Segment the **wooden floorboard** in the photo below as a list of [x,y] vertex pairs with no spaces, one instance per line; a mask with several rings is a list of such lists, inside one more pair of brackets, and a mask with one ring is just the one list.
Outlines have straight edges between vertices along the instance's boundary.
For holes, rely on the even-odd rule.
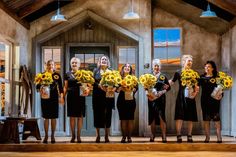
[[56,137],[56,144],[51,144],[49,139],[49,144],[45,144],[40,141],[35,140],[34,138],[30,138],[25,141],[23,141],[19,144],[7,143],[9,144],[0,144],[0,151],[3,152],[84,152],[111,151],[109,152],[118,151],[219,151],[232,152],[236,152],[236,140],[234,137],[230,137],[224,136],[223,139],[223,143],[218,144],[214,136],[211,137],[211,143],[203,143],[204,139],[204,136],[193,136],[194,143],[186,143],[186,137],[183,137],[183,144],[176,143],[176,136],[172,136],[167,138],[168,142],[163,144],[160,137],[155,139],[155,142],[149,142],[149,138],[141,137],[132,137],[133,143],[120,143],[121,137],[110,137],[110,143],[104,143],[104,138],[101,138],[101,143],[94,143],[95,137],[82,137],[82,143],[70,143],[70,137]]

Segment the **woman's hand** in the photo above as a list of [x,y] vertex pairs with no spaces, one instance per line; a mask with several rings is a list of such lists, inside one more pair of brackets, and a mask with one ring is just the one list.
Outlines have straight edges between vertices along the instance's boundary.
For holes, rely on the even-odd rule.
[[217,100],[221,100],[223,96],[221,95],[223,94],[220,94],[216,96],[215,99]]

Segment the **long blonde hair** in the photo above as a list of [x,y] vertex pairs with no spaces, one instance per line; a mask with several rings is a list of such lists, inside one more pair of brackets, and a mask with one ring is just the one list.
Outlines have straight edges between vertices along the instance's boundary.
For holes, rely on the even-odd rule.
[[101,59],[104,57],[108,58],[107,59],[107,65],[109,69],[110,67],[110,60],[108,56],[104,55],[100,57],[99,58],[97,63],[97,67],[100,68],[101,64]]

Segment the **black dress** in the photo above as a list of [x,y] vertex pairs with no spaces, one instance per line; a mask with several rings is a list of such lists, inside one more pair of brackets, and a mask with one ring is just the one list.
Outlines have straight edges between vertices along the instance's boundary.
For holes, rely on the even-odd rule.
[[[148,100],[148,121],[150,126],[154,119],[155,120],[155,124],[158,125],[160,124],[160,116],[165,123],[166,121],[165,113],[166,101],[166,96],[164,93],[162,96],[157,99],[153,101]],[[170,90],[170,86],[169,83],[167,78],[164,74],[160,73],[160,75],[159,75],[155,86],[153,87],[157,90],[155,91],[160,91],[164,90],[163,87],[165,84],[168,85],[169,85],[169,88],[166,90],[168,91]]]
[[[50,98],[48,99],[42,99],[41,97],[41,103],[42,117],[46,119],[53,119],[58,118],[58,111],[59,113],[58,107],[59,103],[58,98],[60,97],[58,97],[60,93],[63,93],[62,80],[60,74],[59,74],[56,72],[55,72],[52,74],[53,82],[54,83],[50,84]],[[39,90],[41,86],[42,85],[37,85],[36,89],[37,88]]]
[[106,98],[106,92],[105,92],[101,89],[98,87],[101,79],[100,68],[98,68],[94,70],[94,76],[95,82],[93,86],[93,94],[92,101],[93,105],[94,123],[94,127],[97,128],[110,128],[111,125],[112,109],[114,109],[114,98]]
[[207,77],[203,75],[202,75],[199,80],[199,84],[202,88],[201,100],[201,104],[203,119],[205,121],[209,121],[211,120],[216,121],[220,121],[220,100],[217,100],[211,97],[211,93],[212,93],[214,89],[217,85],[214,77]]
[[68,82],[67,99],[67,116],[72,117],[85,117],[85,97],[81,96],[80,95],[80,85],[82,84],[78,84],[77,80],[75,78],[74,74],[71,72],[67,72],[65,76],[65,80],[69,81]]
[[175,120],[181,120],[190,121],[194,121],[194,122],[198,121],[197,115],[196,104],[195,97],[194,99],[186,98],[184,95],[184,93],[185,87],[181,85],[181,71],[177,71],[176,73],[175,71],[174,78],[171,80],[174,82],[178,80],[179,84],[179,89],[176,101],[175,112]]
[[121,90],[118,96],[117,101],[117,107],[119,115],[119,119],[122,120],[134,120],[134,114],[136,107],[136,101],[134,96],[138,89],[138,85],[135,89],[137,90],[134,92],[133,93],[133,100],[125,100],[125,92]]

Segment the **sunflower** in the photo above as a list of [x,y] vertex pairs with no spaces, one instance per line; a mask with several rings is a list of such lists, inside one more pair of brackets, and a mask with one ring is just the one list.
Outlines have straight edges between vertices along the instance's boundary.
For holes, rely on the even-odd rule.
[[214,84],[216,81],[216,79],[214,78],[212,78],[211,77],[210,82]]
[[59,77],[58,75],[54,75],[53,77],[56,81],[57,79],[58,81]]
[[186,80],[183,80],[181,84],[182,86],[186,86]]
[[160,78],[160,80],[165,80],[165,76],[161,75]]

